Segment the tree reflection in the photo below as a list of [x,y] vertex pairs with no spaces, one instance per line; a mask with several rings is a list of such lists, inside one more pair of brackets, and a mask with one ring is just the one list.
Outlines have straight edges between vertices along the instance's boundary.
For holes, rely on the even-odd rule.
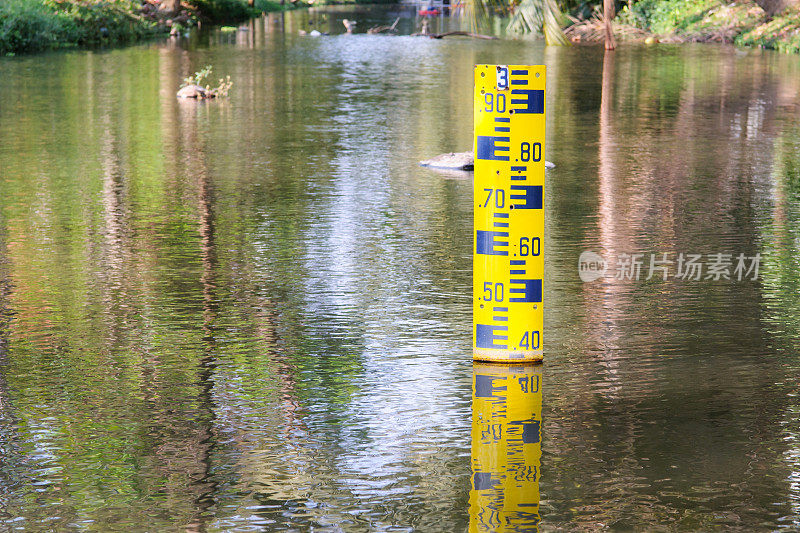
[[[416,160],[470,145],[470,68],[481,58],[540,51],[503,42],[482,48],[422,40],[299,39],[300,16],[279,14],[222,44],[176,40],[162,46],[7,61],[0,85],[13,103],[0,107],[0,222],[0,452],[11,473],[1,480],[8,515],[25,517],[28,529],[83,527],[226,529],[253,527],[388,529],[399,524],[423,530],[465,529],[470,468],[464,455],[468,429],[467,377],[459,350],[469,344],[470,181],[439,178],[416,167]],[[796,136],[784,112],[796,103],[797,77],[778,74],[777,60],[722,51],[663,48],[619,50],[601,62],[592,50],[546,51],[555,90],[547,96],[551,122],[547,205],[549,329],[555,352],[545,453],[554,459],[543,482],[542,513],[554,528],[656,526],[680,513],[683,527],[703,530],[712,515],[697,503],[711,501],[742,528],[796,512],[784,504],[797,468],[789,427],[796,418],[790,394],[796,329]],[[583,248],[615,252],[714,252],[713,245],[766,256],[764,285],[613,280],[577,283],[574,260]],[[237,82],[231,101],[183,105],[173,97],[181,78],[208,63]],[[495,493],[472,501],[500,509]],[[42,82],[30,88],[29,70]]]
[[[574,251],[595,250],[614,260],[619,253],[644,253],[640,280],[619,279],[613,260],[605,279],[589,283],[575,282],[582,304],[576,309],[557,309],[556,329],[568,323],[562,336],[575,350],[569,365],[588,364],[593,370],[569,376],[570,392],[559,402],[549,403],[548,440],[556,456],[568,458],[554,474],[547,497],[566,502],[544,510],[552,524],[589,528],[630,523],[659,523],[659,516],[711,496],[733,526],[761,518],[778,521],[781,512],[792,514],[785,495],[793,492],[786,480],[763,484],[752,469],[736,470],[743,461],[762,469],[778,463],[777,477],[789,476],[789,467],[781,464],[781,452],[756,443],[783,439],[783,400],[785,367],[776,363],[775,338],[762,327],[761,303],[782,301],[757,283],[675,280],[674,265],[669,281],[648,277],[650,253],[715,253],[763,253],[771,228],[764,224],[765,210],[772,202],[768,177],[781,108],[765,104],[785,99],[796,79],[774,73],[769,65],[743,62],[735,53],[722,53],[712,61],[688,51],[677,59],[659,55],[646,64],[619,52],[605,60],[593,83],[576,89],[575,100],[580,100],[580,88],[600,96],[599,108],[595,112],[598,137],[596,179],[579,184],[598,198],[578,224],[563,211],[576,184],[565,175],[551,182],[555,213],[551,234],[568,234],[561,246]],[[739,488],[739,483],[771,493],[782,502],[781,511],[760,505],[761,496]],[[702,524],[708,514],[701,510],[683,513],[678,524]],[[723,493],[709,486],[711,480],[724,480],[735,488]],[[576,488],[570,480],[579,475],[599,481]],[[628,490],[604,484],[603,480],[629,480]],[[574,262],[555,276],[576,278]],[[592,451],[580,457],[569,452],[578,446]],[[664,496],[664,490],[675,490],[679,501]],[[593,142],[578,129],[579,142]],[[671,489],[645,489],[659,482]],[[777,395],[767,400],[762,391],[771,390]],[[611,509],[604,504],[613,498],[619,503]]]

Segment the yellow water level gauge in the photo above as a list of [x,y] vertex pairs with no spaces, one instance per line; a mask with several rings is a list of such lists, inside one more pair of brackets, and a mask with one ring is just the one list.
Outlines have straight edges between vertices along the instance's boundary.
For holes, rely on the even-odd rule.
[[502,362],[525,362],[541,360],[543,355],[543,269],[545,145],[545,66],[477,65],[475,69],[474,108],[475,139],[474,146],[474,230],[475,234],[473,288],[473,354],[475,360]]

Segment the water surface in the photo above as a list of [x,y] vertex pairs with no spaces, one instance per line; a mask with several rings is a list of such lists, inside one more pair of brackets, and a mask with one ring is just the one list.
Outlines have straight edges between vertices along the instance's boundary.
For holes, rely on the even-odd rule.
[[[797,252],[800,235],[800,66],[794,56],[705,45],[622,46],[611,56],[594,47],[546,48],[539,42],[343,35],[342,17],[357,18],[360,30],[394,21],[394,12],[331,10],[271,16],[233,34],[211,32],[185,40],[110,51],[62,53],[0,60],[0,446],[0,519],[6,528],[25,530],[189,530],[478,531],[486,516],[469,509],[473,482],[471,322],[472,186],[469,176],[443,175],[418,167],[417,161],[448,151],[469,149],[472,137],[472,66],[476,63],[547,64],[548,88],[547,188],[546,362],[541,368],[540,523],[542,530],[800,529],[800,358],[800,278]],[[605,254],[761,254],[758,280],[613,279],[581,282],[577,257],[586,249]],[[235,82],[229,100],[202,103],[174,99],[180,80],[208,63]],[[311,27],[334,34],[317,38],[299,36]],[[410,34],[418,21],[405,17],[397,27]]]

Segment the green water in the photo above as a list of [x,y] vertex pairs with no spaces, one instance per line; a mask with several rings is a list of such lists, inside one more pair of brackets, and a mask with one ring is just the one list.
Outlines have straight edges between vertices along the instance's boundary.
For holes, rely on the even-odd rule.
[[[595,47],[547,48],[537,41],[493,41],[342,35],[341,17],[356,18],[359,30],[395,20],[393,12],[296,12],[251,23],[247,32],[202,34],[186,40],[104,52],[77,52],[0,60],[0,520],[6,530],[465,531],[470,527],[472,185],[469,176],[441,175],[417,166],[418,161],[444,152],[469,149],[472,137],[472,65],[478,62],[548,65],[548,159],[557,165],[547,173],[546,321],[540,492],[541,530],[800,529],[800,259],[800,64],[791,56],[705,45],[622,47],[610,57]],[[613,279],[584,283],[578,277],[578,257],[585,249],[615,255],[649,253],[762,255],[757,280]],[[235,81],[229,100],[201,103],[176,100],[179,81],[207,63]],[[311,27],[338,34],[316,38],[297,35]],[[414,19],[401,19],[400,31],[413,32]]]

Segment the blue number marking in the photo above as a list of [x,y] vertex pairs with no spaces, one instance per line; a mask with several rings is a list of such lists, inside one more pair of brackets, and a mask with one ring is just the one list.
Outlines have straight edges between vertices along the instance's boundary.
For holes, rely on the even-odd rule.
[[501,155],[497,152],[509,152],[510,148],[509,146],[498,146],[497,143],[507,143],[510,141],[510,137],[490,136],[477,136],[477,147],[476,158],[483,160],[509,161],[509,155]]
[[496,344],[495,341],[508,341],[508,335],[496,335],[495,332],[508,332],[508,326],[500,326],[484,324],[476,324],[476,346],[479,348],[502,349],[508,349],[508,344]]
[[495,247],[507,247],[509,243],[507,240],[503,241],[495,240],[498,238],[508,238],[509,234],[508,232],[491,231],[481,230],[476,230],[476,254],[489,255],[508,256],[508,250],[496,250]]
[[[540,114],[544,113],[545,94],[543,90],[519,89],[511,89],[512,100],[510,104],[518,106],[514,108],[514,113],[535,114]],[[523,98],[512,98],[515,96],[520,96]]]
[[[511,185],[510,189],[512,193],[510,196],[510,200],[522,200],[522,203],[513,204],[515,209],[542,209],[543,205],[543,187],[539,185],[530,186],[524,185]],[[512,194],[516,191],[522,192],[524,194]]]
[[[542,279],[511,279],[510,282],[511,285],[510,294],[519,294],[519,297],[510,297],[508,302],[515,303],[538,303],[542,302]],[[515,285],[522,285],[522,287],[515,287]]]
[[507,67],[497,67],[497,90],[507,90],[509,85],[509,73]]
[[539,349],[540,345],[540,331],[531,331],[529,336],[529,331],[526,331],[523,336],[519,344],[519,347],[525,349],[533,349],[531,350]]

